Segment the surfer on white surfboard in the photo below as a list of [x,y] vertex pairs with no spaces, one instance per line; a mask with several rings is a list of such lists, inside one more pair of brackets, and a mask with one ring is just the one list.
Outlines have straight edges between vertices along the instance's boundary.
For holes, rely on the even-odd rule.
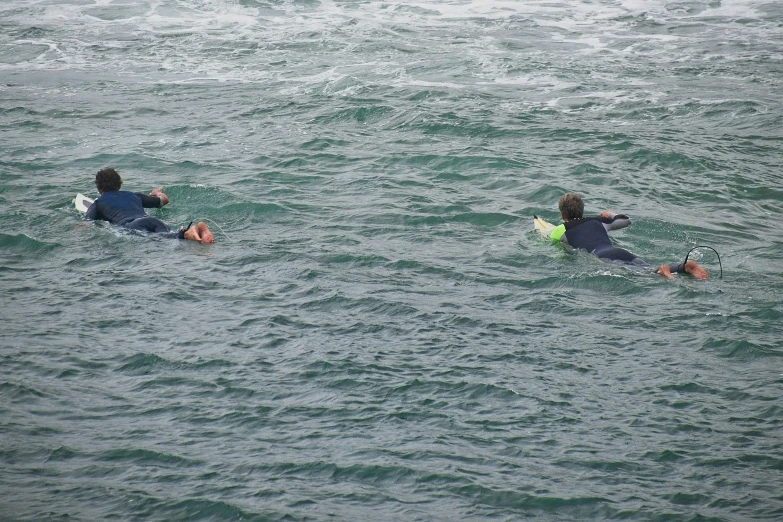
[[[646,262],[634,254],[624,249],[613,246],[606,231],[627,227],[631,224],[628,216],[615,214],[608,211],[604,212],[598,217],[583,217],[584,203],[581,197],[574,193],[567,193],[559,199],[558,206],[564,223],[553,228],[548,234],[551,239],[571,246],[578,249],[582,249],[603,259],[622,262],[640,266],[649,266]],[[708,279],[708,273],[694,261],[686,258],[686,262],[678,264],[663,264],[655,272],[667,278],[672,278],[673,273],[686,273],[697,279]]]
[[189,226],[173,232],[161,219],[146,215],[144,208],[159,208],[169,203],[169,199],[160,188],[153,189],[148,195],[126,191],[121,191],[122,179],[114,168],[107,167],[97,172],[95,183],[100,195],[89,207],[86,212],[86,218],[92,220],[104,220],[116,225],[135,230],[153,233],[159,236],[197,241],[205,244],[214,242],[214,237],[205,223],[200,222],[195,226]]

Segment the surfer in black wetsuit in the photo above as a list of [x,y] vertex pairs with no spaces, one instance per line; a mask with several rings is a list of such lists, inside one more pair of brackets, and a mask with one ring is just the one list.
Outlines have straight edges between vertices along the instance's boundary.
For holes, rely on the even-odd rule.
[[[615,214],[608,211],[604,212],[598,217],[583,218],[584,204],[582,198],[576,193],[567,193],[560,198],[558,204],[564,223],[555,228],[550,234],[551,238],[576,248],[585,250],[603,259],[628,263],[640,266],[649,266],[646,262],[629,251],[613,246],[606,231],[628,227],[631,223],[628,216]],[[708,273],[692,259],[680,264],[663,264],[655,272],[667,278],[673,278],[672,273],[687,273],[698,279],[708,279]]]
[[149,195],[120,190],[122,181],[116,170],[110,167],[99,170],[96,176],[95,183],[100,195],[89,207],[86,214],[86,219],[97,220],[104,220],[116,225],[135,230],[154,233],[164,237],[192,240],[204,243],[214,243],[214,237],[205,223],[201,222],[197,225],[175,231],[171,231],[167,225],[159,219],[146,214],[143,208],[159,208],[169,203],[169,199],[160,188],[153,189]]

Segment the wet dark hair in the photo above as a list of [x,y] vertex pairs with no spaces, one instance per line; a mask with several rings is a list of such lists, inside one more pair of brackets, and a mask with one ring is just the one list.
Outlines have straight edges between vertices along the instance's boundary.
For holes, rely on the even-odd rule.
[[95,183],[98,191],[102,193],[112,191],[116,191],[120,190],[122,183],[122,179],[114,168],[110,167],[106,167],[97,172]]
[[558,205],[562,218],[567,221],[569,220],[582,218],[584,210],[584,203],[581,197],[575,193],[565,193],[559,200]]

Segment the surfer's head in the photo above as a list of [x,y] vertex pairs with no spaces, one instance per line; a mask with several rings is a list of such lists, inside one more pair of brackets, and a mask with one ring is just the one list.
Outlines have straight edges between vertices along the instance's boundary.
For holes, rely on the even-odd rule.
[[575,193],[567,193],[560,197],[558,204],[562,219],[565,221],[569,221],[575,219],[579,219],[583,217],[584,207],[584,203],[581,197]]
[[122,183],[121,178],[115,169],[111,167],[106,167],[97,172],[95,183],[100,194],[111,191],[116,191],[120,190]]

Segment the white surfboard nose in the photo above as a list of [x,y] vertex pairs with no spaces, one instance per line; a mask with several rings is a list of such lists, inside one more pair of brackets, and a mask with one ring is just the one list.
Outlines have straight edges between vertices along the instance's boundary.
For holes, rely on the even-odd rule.
[[81,193],[77,193],[77,194],[73,201],[76,210],[81,212],[86,213],[89,207],[93,202],[94,200],[88,198]]

